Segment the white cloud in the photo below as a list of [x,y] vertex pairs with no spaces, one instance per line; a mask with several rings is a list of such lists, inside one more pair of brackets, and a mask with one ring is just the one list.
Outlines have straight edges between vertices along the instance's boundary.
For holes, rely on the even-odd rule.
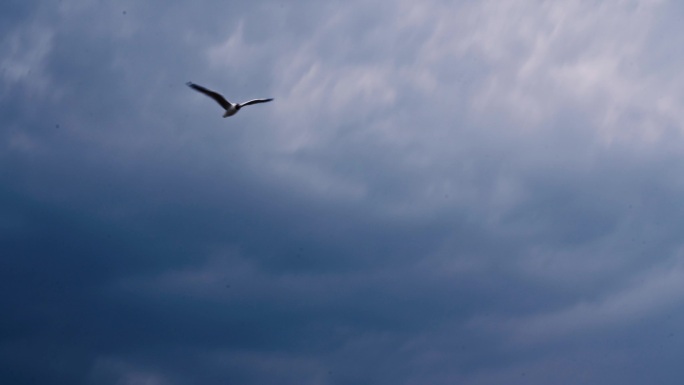
[[[332,148],[338,153],[361,148],[368,157],[364,162],[375,162],[379,156],[398,159],[380,165],[386,172],[419,175],[424,179],[387,200],[389,211],[402,211],[409,201],[423,203],[428,210],[454,204],[455,200],[434,199],[435,195],[456,197],[470,190],[472,199],[491,195],[500,209],[494,216],[517,202],[514,195],[526,190],[517,178],[524,167],[537,167],[534,152],[543,149],[522,143],[542,144],[550,149],[541,154],[569,152],[560,162],[573,162],[571,151],[555,141],[564,135],[557,130],[573,129],[589,155],[615,145],[631,147],[655,146],[680,118],[679,76],[671,73],[655,76],[647,61],[650,34],[661,9],[661,1],[618,1],[597,3],[588,1],[542,2],[532,0],[502,4],[497,1],[463,3],[402,1],[381,12],[373,4],[351,3],[342,9],[321,7],[317,20],[304,35],[283,35],[275,38],[278,48],[263,41],[246,43],[243,20],[228,38],[209,49],[211,61],[236,69],[248,67],[247,59],[269,64],[276,104],[267,111],[274,129],[258,138],[254,151],[275,162],[263,164],[301,187],[311,175],[314,196],[328,192],[319,186],[339,186],[359,199],[380,188],[381,179],[368,179],[366,175],[341,175],[329,162],[321,161]],[[483,149],[500,152],[497,158],[510,158],[509,175],[493,170],[490,184],[477,187],[458,165],[483,154]],[[579,126],[558,126],[558,121],[575,115]],[[482,173],[482,163],[474,163],[473,174]],[[316,154],[306,160],[296,158],[303,153]]]
[[[2,37],[5,42],[0,48],[0,70],[5,83],[12,86],[23,85],[30,95],[39,100],[47,94],[51,86],[51,80],[45,72],[45,61],[52,49],[54,32],[48,27],[43,26],[36,21],[22,26],[10,32],[8,36]],[[3,88],[3,97],[9,97],[10,88]]]
[[96,359],[88,375],[87,383],[95,385],[109,384],[114,385],[173,385],[178,383],[171,380],[162,374],[152,369],[142,367],[134,363],[130,363],[120,359],[103,357]]
[[684,303],[684,265],[681,260],[674,264],[666,263],[645,274],[633,278],[630,284],[613,292],[602,294],[592,299],[582,299],[560,309],[541,314],[528,316],[511,321],[506,328],[510,327],[511,336],[515,342],[525,344],[544,343],[575,335],[584,335],[602,330],[619,329],[626,326],[630,326],[641,320],[657,317],[666,311],[676,309]]

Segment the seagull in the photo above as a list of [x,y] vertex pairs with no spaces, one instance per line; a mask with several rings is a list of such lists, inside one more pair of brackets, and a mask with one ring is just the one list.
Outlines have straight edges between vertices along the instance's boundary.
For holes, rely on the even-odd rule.
[[223,115],[224,118],[234,115],[243,107],[249,105],[261,103],[269,102],[273,100],[273,98],[263,99],[256,99],[252,100],[242,103],[232,103],[228,101],[220,94],[216,92],[191,82],[185,83],[191,88],[195,90],[208,96],[214,100],[222,107],[225,109],[225,113]]

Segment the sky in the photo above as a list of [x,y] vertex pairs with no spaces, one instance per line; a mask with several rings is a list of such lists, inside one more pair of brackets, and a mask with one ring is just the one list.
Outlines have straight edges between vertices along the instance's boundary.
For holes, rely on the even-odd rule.
[[[0,6],[0,384],[172,385],[217,384],[305,385],[681,384],[684,347],[684,86],[684,3],[665,0],[501,0],[194,1],[6,0]],[[220,92],[233,101],[272,97],[274,102],[246,107],[229,119],[214,101],[186,87],[188,80]]]

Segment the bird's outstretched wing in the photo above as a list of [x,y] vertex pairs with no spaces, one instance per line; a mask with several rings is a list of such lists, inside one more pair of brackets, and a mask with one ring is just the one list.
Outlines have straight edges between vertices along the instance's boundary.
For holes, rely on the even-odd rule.
[[231,104],[220,94],[216,92],[191,82],[185,83],[191,88],[208,96],[216,101],[220,105],[225,109],[229,108]]
[[269,102],[275,99],[271,98],[267,98],[269,99],[256,99],[252,100],[242,103],[240,103],[240,107],[243,107],[249,105],[261,103]]

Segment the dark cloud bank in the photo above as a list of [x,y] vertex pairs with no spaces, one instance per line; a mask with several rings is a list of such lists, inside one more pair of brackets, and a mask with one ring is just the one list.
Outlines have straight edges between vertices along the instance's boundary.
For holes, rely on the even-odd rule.
[[[605,384],[680,383],[681,371],[684,271],[680,230],[684,221],[680,84],[684,80],[670,62],[683,60],[680,54],[663,57],[665,25],[678,30],[675,4],[642,1],[544,5],[530,0],[507,6],[493,0],[474,4],[360,2],[323,4],[262,2],[231,4],[208,1],[169,5],[70,0],[56,3],[10,2],[0,6],[0,117],[0,355],[0,384]],[[183,86],[188,79],[217,88],[238,99],[275,96],[273,105],[256,106],[224,121],[217,106]]]

